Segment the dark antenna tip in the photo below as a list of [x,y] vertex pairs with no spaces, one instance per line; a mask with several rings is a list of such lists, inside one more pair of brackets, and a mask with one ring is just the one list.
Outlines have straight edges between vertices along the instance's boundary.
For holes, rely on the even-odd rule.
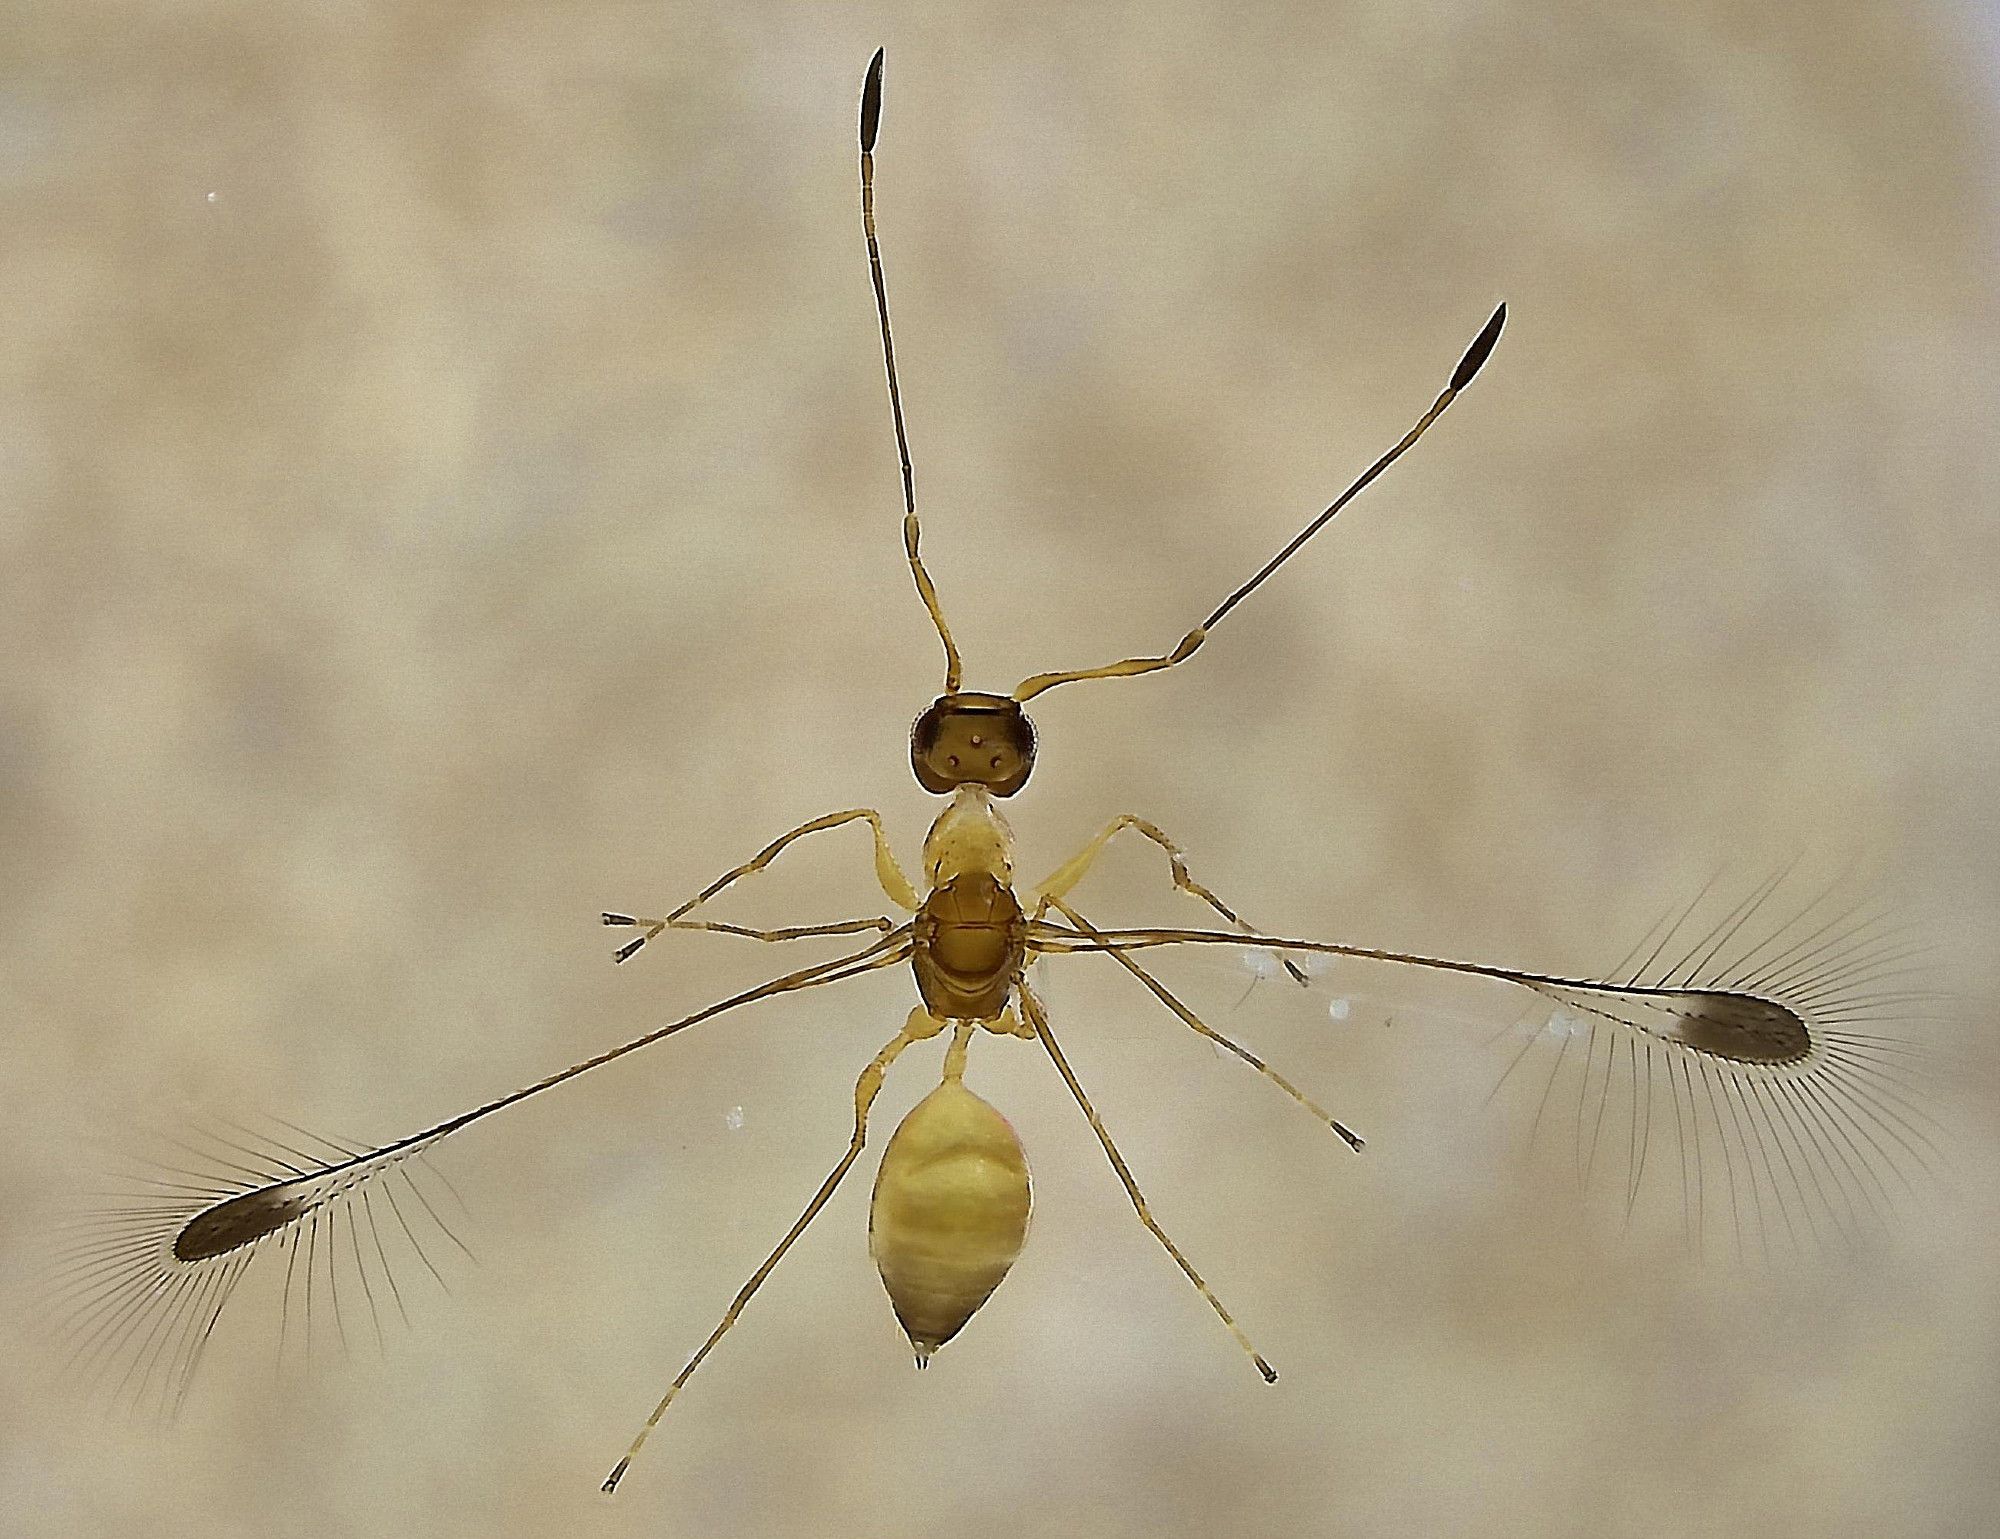
[[875,146],[880,122],[882,77],[885,49],[879,47],[870,62],[865,79],[860,118],[860,145],[862,154],[871,154]]
[[1502,302],[1466,351],[1453,374],[1449,387],[1454,392],[1464,389],[1472,380],[1490,355],[1503,329],[1506,317],[1506,304]]

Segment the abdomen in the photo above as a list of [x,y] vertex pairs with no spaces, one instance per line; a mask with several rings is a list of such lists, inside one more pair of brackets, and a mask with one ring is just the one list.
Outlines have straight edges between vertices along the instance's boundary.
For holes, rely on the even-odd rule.
[[1029,1176],[1024,1150],[1010,1125],[996,1110],[955,1080],[947,1080],[911,1110],[890,1140],[879,1171],[871,1203],[870,1248],[899,1319],[923,1366],[933,1351],[956,1334],[1004,1278],[1024,1243],[1031,1203]]

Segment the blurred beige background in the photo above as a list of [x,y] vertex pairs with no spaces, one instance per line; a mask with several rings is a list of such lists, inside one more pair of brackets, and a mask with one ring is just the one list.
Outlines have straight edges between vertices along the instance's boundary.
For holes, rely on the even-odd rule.
[[[9,1351],[0,1404],[0,1530],[25,1535],[1761,1535],[1981,1535],[2000,1509],[1992,998],[2000,872],[1993,180],[1996,37],[1948,4],[1005,6],[204,4],[15,8],[0,55],[0,858],[0,1224]],[[1331,1031],[1323,1008],[1263,987],[1227,1021],[1372,1137],[1358,1161],[1091,961],[1050,983],[1070,1049],[1161,1214],[1285,1375],[1264,1389],[1141,1229],[1047,1068],[1020,1044],[979,1043],[972,1082],[1017,1122],[1036,1164],[1038,1222],[1014,1277],[920,1378],[865,1257],[866,1166],[704,1369],[614,1504],[595,1482],[841,1148],[853,1075],[909,1007],[900,972],[727,1019],[470,1130],[441,1150],[481,1263],[399,1270],[414,1326],[277,1367],[277,1277],[258,1267],[225,1316],[177,1425],[106,1421],[45,1349],[27,1304],[36,1248],[148,1131],[270,1115],[371,1142],[403,1134],[779,969],[767,947],[689,936],[614,970],[598,908],[654,909],[820,810],[880,805],[911,861],[932,806],[907,775],[905,725],[938,687],[936,653],[898,557],[895,471],[855,204],[854,111],[863,65],[889,47],[880,206],[928,547],[978,687],[1166,645],[1409,423],[1498,297],[1513,319],[1490,368],[1428,442],[1174,677],[1048,696],[1040,773],[1013,809],[1031,876],[1127,808],[1181,836],[1205,879],[1256,920],[1300,932],[1552,969],[1602,970],[1724,862],[1742,884],[1798,853],[1877,856],[1977,1028],[1910,1026],[1951,1057],[1938,1112],[1965,1129],[1950,1184],[1854,1257],[1694,1264],[1671,1224],[1632,1231],[1520,1150],[1529,1106],[1485,1098],[1507,1055],[1448,1012],[1390,1030],[1380,998]],[[729,911],[773,923],[872,910],[864,840],[840,833]],[[1187,917],[1138,850],[1086,889],[1099,920]],[[913,1054],[882,1100],[879,1135],[932,1083],[935,1058]]]

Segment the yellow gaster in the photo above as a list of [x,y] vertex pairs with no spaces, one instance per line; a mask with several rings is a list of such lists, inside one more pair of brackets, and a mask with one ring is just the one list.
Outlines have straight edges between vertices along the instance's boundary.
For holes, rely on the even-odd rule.
[[1026,1154],[1008,1121],[955,1078],[948,1078],[907,1114],[885,1151],[871,1202],[870,1247],[898,1318],[916,1351],[918,1366],[961,1329],[1004,1278],[1024,1243],[1031,1203]]

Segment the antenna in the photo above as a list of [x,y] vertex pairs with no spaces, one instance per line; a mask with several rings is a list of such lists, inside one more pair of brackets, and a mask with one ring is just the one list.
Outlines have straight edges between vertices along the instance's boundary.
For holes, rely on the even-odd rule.
[[1506,307],[1502,302],[1466,350],[1443,391],[1412,428],[1247,581],[1228,596],[1201,624],[1186,634],[1170,653],[1154,657],[1131,658],[1093,669],[1036,674],[1021,682],[1012,695],[1021,704],[1058,685],[1094,679],[1133,676],[1166,669],[1186,660],[1202,645],[1211,629],[1264,582],[1357,495],[1411,447],[1472,380],[1490,355],[1505,323]]
[[915,509],[913,474],[896,367],[885,280],[875,222],[873,187],[873,153],[880,126],[882,81],[885,49],[877,48],[866,73],[860,111],[860,164],[862,215],[879,324],[905,504],[904,544],[914,581],[942,641],[946,656],[945,694],[958,693],[962,678],[962,665],[933,584],[919,556],[920,528]]

